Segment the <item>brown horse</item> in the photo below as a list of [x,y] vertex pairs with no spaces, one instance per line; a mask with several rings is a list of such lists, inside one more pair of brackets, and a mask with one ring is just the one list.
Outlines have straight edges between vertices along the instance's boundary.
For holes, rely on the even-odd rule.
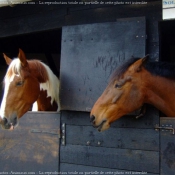
[[14,129],[18,123],[18,119],[22,117],[31,107],[36,100],[35,107],[35,111],[60,111],[59,94],[59,81],[47,65],[37,60],[27,60],[24,52],[20,48],[19,50],[18,58],[12,60],[4,54],[4,59],[5,57],[6,62],[9,66],[4,79],[4,93],[1,105],[0,116],[0,123],[4,129]]
[[175,117],[175,65],[169,63],[163,62],[149,62],[147,57],[140,59],[131,59],[125,63],[115,71],[107,87],[103,93],[96,102],[91,110],[90,119],[94,127],[97,127],[99,131],[103,131],[109,128],[111,123],[123,116],[134,111],[138,109],[145,103],[153,105],[167,116],[171,117]]

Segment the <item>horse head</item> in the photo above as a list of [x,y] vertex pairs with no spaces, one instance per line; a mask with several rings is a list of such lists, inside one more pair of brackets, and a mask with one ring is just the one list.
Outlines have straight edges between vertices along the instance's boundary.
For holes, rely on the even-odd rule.
[[9,66],[4,79],[4,93],[1,105],[0,118],[1,116],[0,122],[3,128],[8,129],[14,129],[14,128],[18,123],[18,119],[21,117],[30,109],[32,104],[37,100],[39,93],[40,89],[38,80],[37,79],[32,73],[24,52],[20,49],[19,50],[18,58],[17,58],[13,60],[4,54],[3,54],[6,61],[6,62]]
[[109,128],[111,123],[123,116],[140,108],[143,104],[144,99],[144,95],[143,76],[143,65],[146,60],[146,56],[145,58],[139,59],[134,59],[125,63],[125,64],[118,68],[111,78],[111,79],[108,85],[102,94],[98,99],[91,110],[90,119],[94,127],[98,128],[99,131],[103,131]]

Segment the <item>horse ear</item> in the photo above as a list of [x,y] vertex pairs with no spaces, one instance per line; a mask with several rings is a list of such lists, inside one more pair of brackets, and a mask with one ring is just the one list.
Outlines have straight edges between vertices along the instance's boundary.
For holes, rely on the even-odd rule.
[[11,65],[10,64],[12,61],[13,60],[6,55],[5,54],[4,52],[3,54],[4,58],[7,64],[7,65]]
[[148,56],[150,55],[146,55],[146,56],[136,61],[134,64],[136,72],[140,72],[143,66],[146,62],[148,60]]
[[146,64],[147,59],[148,61],[149,55],[148,53],[146,56],[142,58],[143,65],[145,62]]
[[23,67],[29,66],[28,65],[27,60],[25,54],[22,50],[23,49],[19,49],[19,52],[18,57],[20,60]]

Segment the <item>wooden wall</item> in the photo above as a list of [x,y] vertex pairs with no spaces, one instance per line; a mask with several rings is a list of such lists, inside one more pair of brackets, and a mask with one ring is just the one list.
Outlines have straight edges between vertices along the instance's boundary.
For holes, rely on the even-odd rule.
[[[71,4],[63,5],[41,5],[37,0],[35,5],[17,5],[13,7],[8,6],[0,8],[0,64],[6,69],[7,67],[1,53],[3,52],[12,54],[12,57],[16,56],[18,51],[18,47],[23,48],[25,52],[32,53],[44,53],[48,55],[48,61],[51,54],[61,54],[61,29],[63,26],[96,23],[116,21],[117,19],[122,18],[140,17],[145,16],[147,23],[147,54],[149,54],[151,59],[155,60],[159,58],[159,42],[158,23],[162,18],[162,1],[158,0],[155,1],[145,1],[148,3],[145,5],[69,5]],[[5,72],[1,70],[2,77],[4,76]],[[58,56],[58,65],[61,58]],[[52,61],[51,66],[55,64]],[[55,69],[54,65],[51,69]],[[62,2],[67,2],[63,0]],[[2,83],[2,78],[0,80]]]
[[146,174],[153,175],[159,174],[159,133],[152,129],[156,123],[159,123],[159,119],[157,113],[154,108],[150,108],[142,119],[137,120],[133,117],[130,116],[121,118],[121,119],[114,123],[112,125],[110,129],[104,132],[100,133],[95,129],[91,125],[89,121],[89,113],[77,112],[63,111],[61,117],[61,121],[66,124],[66,145],[60,147],[60,172],[83,172],[85,175],[85,172],[95,172],[100,174],[100,172],[105,173],[117,174],[122,174],[141,172],[146,172]]
[[[158,27],[158,23],[162,18],[162,1],[145,1],[148,3],[145,5],[38,5],[18,5],[14,7],[4,7],[0,8],[0,38],[24,34],[29,34],[34,32],[38,32],[50,30],[57,29],[61,28],[62,26],[82,24],[95,23],[115,21],[120,18],[137,17],[146,16],[147,22],[147,34],[148,36],[147,41],[148,49],[147,53],[149,53],[152,58],[157,58],[159,55],[159,42]],[[54,40],[57,38],[53,38]],[[59,50],[56,51],[59,52]]]

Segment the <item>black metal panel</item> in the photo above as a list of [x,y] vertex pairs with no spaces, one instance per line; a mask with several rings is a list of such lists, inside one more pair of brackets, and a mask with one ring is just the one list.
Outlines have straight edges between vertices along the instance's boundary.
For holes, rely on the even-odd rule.
[[61,66],[61,108],[64,110],[89,111],[92,107],[94,103],[101,94],[105,88],[108,82],[108,80],[112,72],[124,61],[132,56],[141,57],[145,55],[145,32],[146,28],[145,23],[145,17],[141,18],[135,18],[120,20],[116,22],[94,24],[71,26],[63,27],[62,36]]
[[[160,137],[161,139],[161,175],[174,175],[175,171],[175,135],[172,134],[172,130],[166,130],[166,128],[162,130],[161,131]],[[161,117],[160,122],[160,126],[172,128],[175,128],[175,118],[173,118],[165,117],[167,118]]]
[[58,152],[59,148],[59,133],[60,115],[59,113],[41,112],[29,112],[24,115],[20,120],[20,124],[15,130],[11,132],[7,130],[2,130],[1,128],[0,135],[0,172],[8,172],[8,174],[13,174],[13,172],[16,174],[27,174],[32,173],[38,175],[47,172],[59,172],[59,160],[58,156],[59,156]]

